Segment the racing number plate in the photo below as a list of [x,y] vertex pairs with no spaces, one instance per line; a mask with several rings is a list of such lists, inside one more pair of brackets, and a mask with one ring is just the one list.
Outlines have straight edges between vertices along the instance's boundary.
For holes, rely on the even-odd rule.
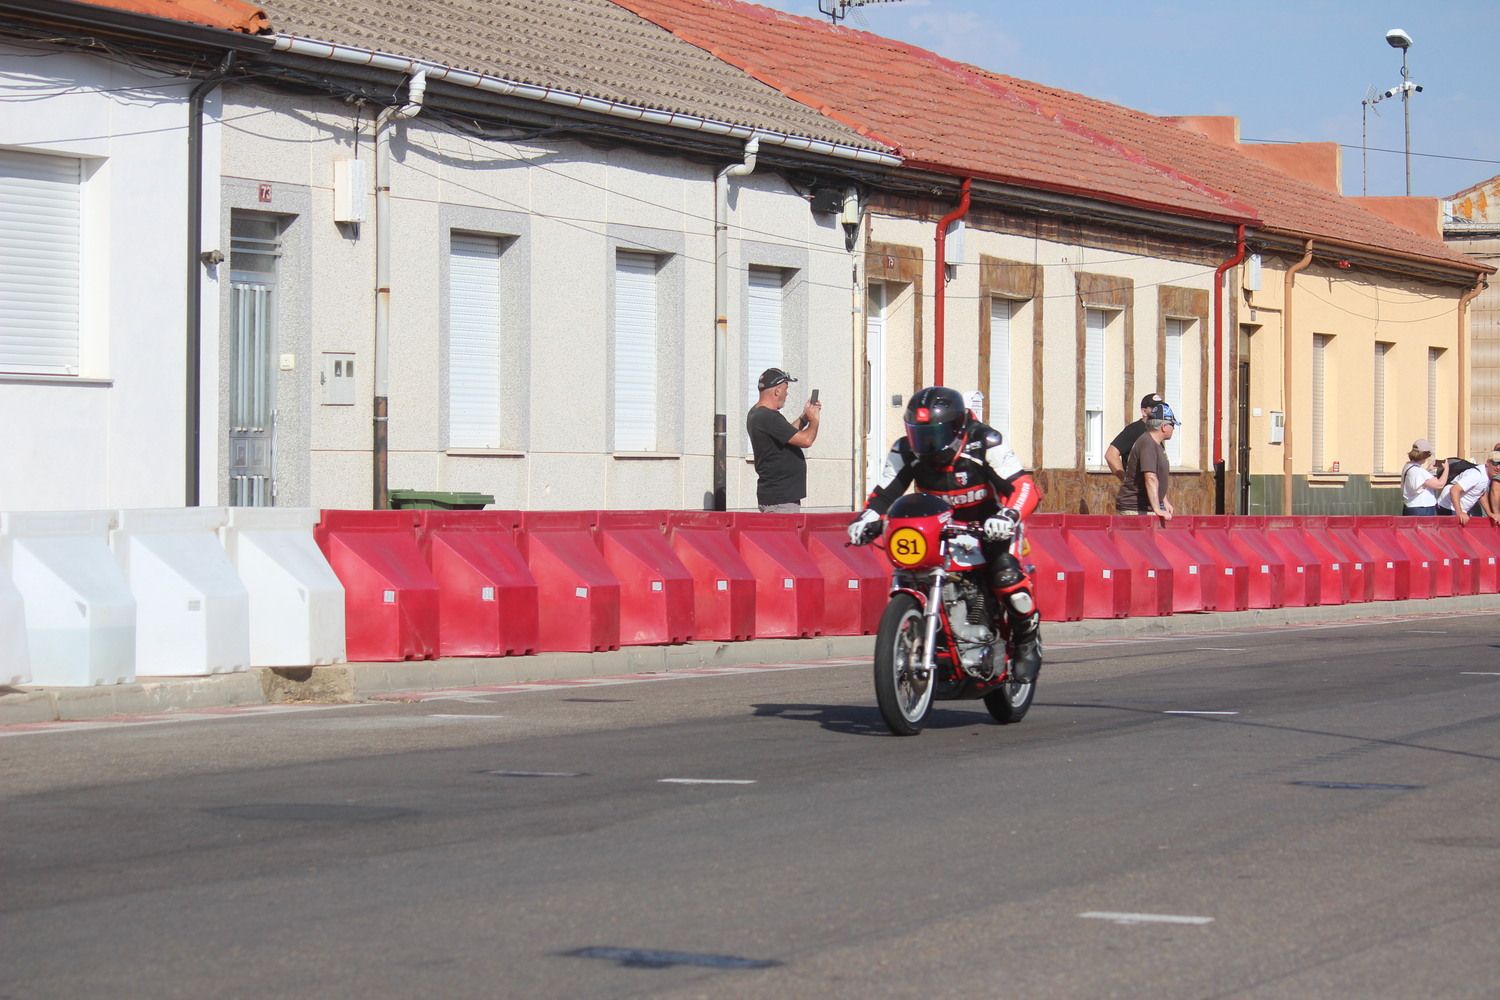
[[888,540],[887,545],[891,559],[901,565],[909,567],[919,565],[924,559],[927,552],[927,539],[915,528],[903,527],[894,532]]

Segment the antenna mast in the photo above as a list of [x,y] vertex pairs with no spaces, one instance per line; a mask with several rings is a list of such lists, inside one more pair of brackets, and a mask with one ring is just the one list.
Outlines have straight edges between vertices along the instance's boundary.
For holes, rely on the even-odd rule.
[[830,18],[831,22],[836,24],[847,16],[849,8],[862,6],[872,3],[900,2],[900,0],[818,0],[818,7],[819,11]]

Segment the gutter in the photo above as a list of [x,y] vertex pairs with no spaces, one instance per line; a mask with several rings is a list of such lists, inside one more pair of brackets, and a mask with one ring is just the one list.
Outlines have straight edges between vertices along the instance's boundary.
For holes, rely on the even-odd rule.
[[1283,438],[1283,515],[1291,515],[1293,489],[1292,454],[1293,426],[1291,396],[1293,288],[1296,274],[1308,267],[1312,261],[1314,246],[1313,239],[1306,240],[1303,257],[1285,272],[1282,322],[1283,342],[1283,368],[1282,372],[1284,417]]
[[194,507],[200,504],[201,453],[202,269],[209,262],[202,260],[202,191],[203,187],[202,112],[207,96],[222,84],[235,60],[235,51],[229,50],[216,71],[197,85],[191,92],[188,105],[187,168],[186,274],[185,455],[185,507]]
[[934,380],[932,384],[940,386],[944,384],[944,352],[946,261],[946,234],[950,225],[964,217],[970,209],[972,178],[965,178],[961,184],[959,204],[938,221],[935,240],[934,343]]
[[550,87],[525,84],[386,53],[279,33],[274,40],[274,50],[313,58],[413,75],[423,71],[429,81],[440,81],[461,87],[634,121],[748,141],[753,138],[764,144],[798,151],[890,167],[903,165],[902,158],[891,154],[728,123],[689,114],[656,110],[623,102],[589,96]]
[[718,172],[715,181],[715,263],[714,282],[716,323],[714,337],[714,391],[715,411],[713,431],[713,494],[711,510],[727,511],[727,472],[728,338],[728,178],[747,176],[755,170],[759,144],[758,137],[752,137],[745,146],[743,162],[728,165]]
[[[1237,226],[1235,254],[1216,266],[1213,289],[1213,367],[1214,389],[1213,418],[1213,464],[1215,480],[1215,514],[1225,514],[1225,477],[1223,411],[1224,384],[1223,361],[1223,288],[1225,272],[1241,263],[1245,256],[1245,225]],[[1246,470],[1240,470],[1242,476]]]

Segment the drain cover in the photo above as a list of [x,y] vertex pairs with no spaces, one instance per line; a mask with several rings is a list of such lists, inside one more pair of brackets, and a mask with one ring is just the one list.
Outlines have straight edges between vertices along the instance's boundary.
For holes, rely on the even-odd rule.
[[586,947],[563,953],[567,957],[593,958],[618,962],[622,967],[637,968],[666,968],[676,966],[685,966],[724,969],[759,969],[780,966],[781,962],[773,960],[753,959],[730,955],[613,947]]

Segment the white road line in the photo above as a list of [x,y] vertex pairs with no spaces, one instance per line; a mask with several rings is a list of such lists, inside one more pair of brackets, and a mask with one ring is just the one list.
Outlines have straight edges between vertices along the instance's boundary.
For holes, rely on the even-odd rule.
[[1247,651],[1243,648],[1225,647],[1194,647],[1195,651],[1208,651],[1231,652],[1240,652]]
[[1153,923],[1183,925],[1205,925],[1215,921],[1212,917],[1157,914],[1115,912],[1088,911],[1079,914],[1079,918],[1108,920],[1117,924],[1128,926]]
[[540,771],[514,770],[490,770],[483,773],[495,776],[525,778],[569,778],[582,776],[582,772]]
[[1460,675],[1473,676],[1500,676],[1500,672],[1461,672]]
[[758,782],[754,780],[732,779],[703,779],[681,778],[658,779],[658,783],[694,785],[752,785]]
[[493,720],[507,718],[503,715],[471,714],[454,714],[434,713],[426,716],[426,718],[433,719],[456,720]]
[[1409,634],[1430,634],[1443,635],[1448,634],[1447,630],[1415,629],[1406,629],[1405,632]]
[[1162,714],[1173,715],[1216,716],[1237,716],[1239,712],[1235,711],[1199,710],[1166,710]]

